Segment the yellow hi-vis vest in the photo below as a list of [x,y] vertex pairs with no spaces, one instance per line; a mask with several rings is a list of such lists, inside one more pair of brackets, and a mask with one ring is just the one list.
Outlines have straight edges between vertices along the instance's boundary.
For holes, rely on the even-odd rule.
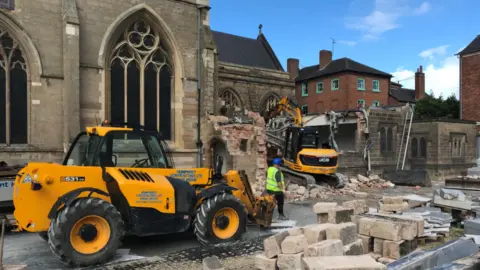
[[[273,166],[268,168],[267,173],[266,189],[270,191],[277,192],[282,190],[278,185],[275,176],[276,174],[279,170]],[[284,181],[284,177],[282,173],[280,171],[281,177],[281,181],[284,188],[285,186]]]

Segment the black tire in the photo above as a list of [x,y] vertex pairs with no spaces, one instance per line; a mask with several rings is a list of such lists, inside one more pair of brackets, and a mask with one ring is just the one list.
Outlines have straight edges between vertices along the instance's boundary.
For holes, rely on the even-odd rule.
[[337,182],[335,188],[344,188],[347,182],[347,177],[344,175],[339,173],[335,173],[335,178],[336,176]]
[[[51,222],[48,234],[50,248],[55,256],[59,258],[64,264],[71,266],[91,266],[101,264],[107,262],[115,256],[117,250],[120,246],[125,233],[124,228],[124,224],[121,215],[113,205],[103,200],[96,198],[83,198],[76,201],[72,206],[64,208],[58,213],[56,218]],[[88,216],[97,216],[103,218],[108,224],[110,231],[110,236],[107,243],[103,248],[96,252],[91,254],[84,254],[77,251],[72,245],[70,238],[70,233],[77,221]]]
[[[221,193],[207,199],[198,207],[194,223],[194,232],[199,242],[203,245],[207,245],[224,243],[239,240],[246,230],[247,216],[247,210],[243,203],[241,203],[239,199],[232,195],[225,193]],[[232,236],[227,239],[220,238],[213,232],[213,225],[215,214],[220,210],[226,208],[231,208],[237,213],[239,220],[239,225],[237,231]]]
[[49,237],[48,236],[48,231],[44,232],[39,232],[38,234],[43,240],[48,241]]

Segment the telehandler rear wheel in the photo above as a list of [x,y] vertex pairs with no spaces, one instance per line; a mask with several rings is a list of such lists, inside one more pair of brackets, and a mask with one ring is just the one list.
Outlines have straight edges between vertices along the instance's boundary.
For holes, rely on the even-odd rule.
[[222,194],[218,194],[204,201],[198,209],[197,212],[194,223],[194,232],[199,242],[204,245],[223,243],[239,239],[246,230],[247,212],[245,206],[234,195],[223,193]]
[[65,208],[58,213],[56,218],[51,221],[50,227],[48,233],[50,249],[63,263],[72,266],[89,266],[104,263],[113,258],[121,243],[124,233],[124,224],[121,215],[113,205],[103,200],[95,198],[81,198],[75,202],[72,206]]

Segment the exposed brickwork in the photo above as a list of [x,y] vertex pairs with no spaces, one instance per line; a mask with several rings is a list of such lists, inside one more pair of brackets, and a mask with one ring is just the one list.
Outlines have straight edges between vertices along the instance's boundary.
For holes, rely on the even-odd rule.
[[462,56],[460,61],[461,81],[461,95],[462,115],[462,119],[469,120],[480,121],[480,110],[478,110],[478,103],[475,97],[478,97],[480,94],[480,52],[475,54]]
[[[379,101],[381,106],[388,104],[388,92],[390,80],[386,78],[377,77],[373,77],[365,75],[361,75],[350,73],[343,73],[337,75],[313,79],[307,82],[308,96],[302,97],[301,83],[296,83],[296,98],[300,106],[308,105],[308,113],[323,113],[328,110],[338,110],[353,109],[357,107],[359,98],[365,100],[365,106],[367,107],[371,106],[373,101]],[[365,91],[358,90],[357,83],[357,78],[361,78],[365,79]],[[338,90],[331,90],[331,81],[334,79],[340,79],[340,85]],[[380,92],[373,92],[372,89],[373,80],[379,80],[380,84]],[[319,93],[316,92],[316,86],[318,82],[323,82],[323,91]]]

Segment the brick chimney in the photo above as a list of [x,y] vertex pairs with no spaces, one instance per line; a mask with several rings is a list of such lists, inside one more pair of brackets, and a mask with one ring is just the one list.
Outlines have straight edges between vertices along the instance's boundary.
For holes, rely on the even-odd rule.
[[423,72],[423,68],[424,67],[420,66],[415,74],[415,94],[416,100],[422,99],[425,95],[425,75]]
[[297,59],[290,58],[288,59],[287,60],[287,71],[292,79],[296,78],[298,76],[299,68],[299,60]]
[[328,50],[320,50],[319,55],[319,68],[322,69],[326,67],[332,60],[332,52]]

